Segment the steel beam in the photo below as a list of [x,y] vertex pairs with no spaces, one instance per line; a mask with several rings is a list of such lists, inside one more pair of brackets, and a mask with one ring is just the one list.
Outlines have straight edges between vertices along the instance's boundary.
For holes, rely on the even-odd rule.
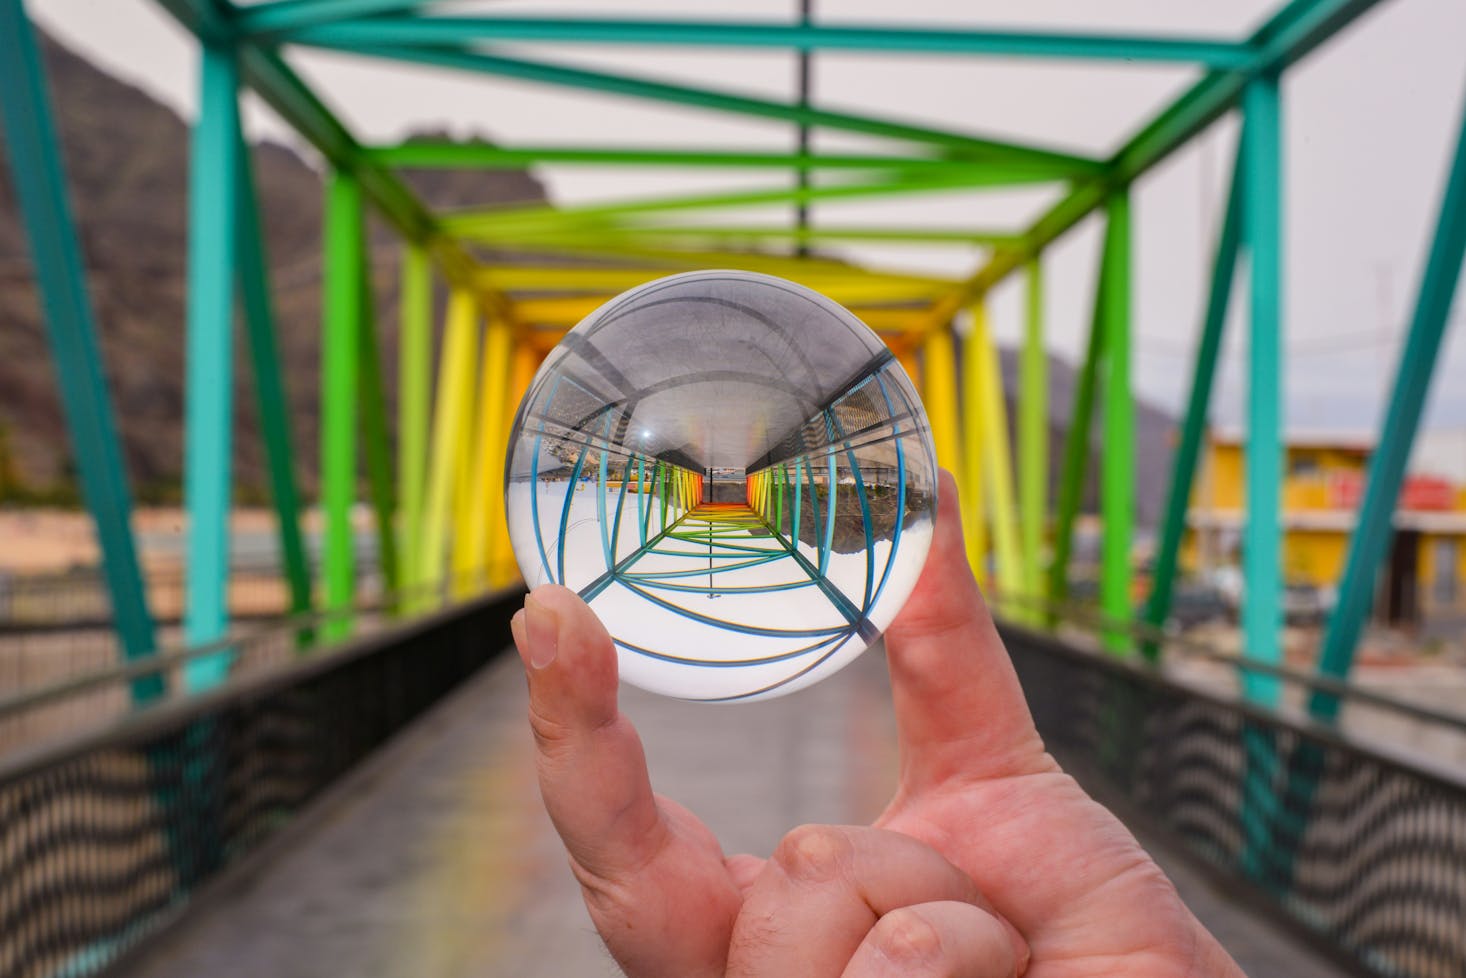
[[[1242,572],[1244,587],[1241,617],[1242,647],[1250,659],[1276,664],[1281,660],[1282,590],[1281,490],[1284,453],[1282,438],[1282,312],[1284,308],[1282,264],[1282,133],[1278,75],[1259,76],[1248,84],[1244,102],[1245,119],[1241,155],[1246,190],[1243,196],[1243,230],[1250,257],[1251,313],[1249,336],[1248,420],[1246,438],[1246,524],[1243,535]],[[1276,706],[1282,688],[1277,677],[1243,671],[1243,692],[1251,701]]]
[[439,45],[472,42],[535,42],[789,49],[799,51],[857,51],[912,54],[1197,63],[1217,69],[1240,69],[1248,64],[1253,53],[1246,44],[1198,37],[1124,36],[1112,34],[1052,33],[976,30],[957,24],[923,28],[898,24],[841,25],[730,20],[673,21],[669,20],[587,18],[540,18],[472,16],[405,17],[379,16],[291,30],[285,35],[291,40],[307,43]]
[[398,408],[398,500],[399,506],[398,587],[411,595],[419,584],[414,557],[419,552],[425,501],[428,433],[431,392],[433,294],[430,259],[422,246],[409,242],[404,244],[399,290],[400,300]]
[[1028,265],[1026,272],[1026,315],[1020,366],[1018,448],[1020,534],[1025,597],[1031,600],[1042,597],[1041,557],[1047,520],[1049,432],[1048,389],[1048,356],[1044,341],[1043,279],[1041,259],[1036,257]]
[[710,89],[667,83],[640,77],[588,70],[560,64],[507,57],[456,47],[422,47],[342,43],[323,46],[359,55],[483,73],[541,84],[616,95],[880,137],[936,147],[975,160],[1024,164],[1061,178],[1101,171],[1098,161],[1055,150],[909,124],[902,121],[757,98]]
[[[229,531],[232,479],[234,283],[238,268],[240,159],[242,145],[238,109],[238,69],[234,50],[206,42],[201,46],[199,115],[194,125],[189,188],[189,234],[184,479],[187,520],[187,565],[184,639],[191,646],[217,641],[228,629]],[[197,691],[225,680],[233,655],[221,652],[189,661],[184,668],[185,688]]]
[[[1104,369],[1103,451],[1101,457],[1101,510],[1102,520],[1100,598],[1101,609],[1109,621],[1127,621],[1132,617],[1131,590],[1133,576],[1130,555],[1133,539],[1135,496],[1134,406],[1130,378],[1131,284],[1131,223],[1128,191],[1117,191],[1107,204],[1106,260],[1104,264]],[[1129,634],[1120,629],[1105,630],[1102,641],[1109,651],[1122,654],[1130,651]]]
[[[45,73],[34,31],[20,0],[0,0],[0,121],[10,162],[15,197],[28,239],[73,454],[84,499],[95,527],[116,633],[126,659],[155,653],[155,633],[131,525],[132,501],[96,335],[94,316],[86,288],[84,266],[68,198],[65,174],[47,90]],[[164,692],[162,678],[156,675],[133,681],[131,691],[135,703],[151,699]]]
[[361,17],[388,15],[425,8],[441,0],[269,0],[238,9],[234,19],[241,33],[260,34],[290,30]]
[[983,405],[979,390],[983,369],[983,352],[970,331],[962,342],[962,404],[963,436],[959,487],[962,495],[964,531],[969,563],[980,586],[986,591],[992,583],[988,570],[989,538],[989,498],[985,487],[986,467],[983,446],[984,428]]
[[1073,529],[1082,501],[1091,448],[1092,412],[1099,371],[1104,357],[1106,294],[1111,259],[1108,233],[1096,280],[1090,328],[1084,359],[1080,369],[1065,444],[1060,476],[1052,553],[1048,569],[1048,602],[1056,607],[1068,600],[1069,589],[1068,566],[1072,549]]
[[395,595],[400,586],[397,549],[395,476],[379,344],[377,336],[375,302],[368,256],[363,212],[362,239],[358,253],[361,269],[359,275],[361,295],[358,311],[358,361],[360,428],[367,473],[368,488],[377,530],[379,570],[385,592]]
[[290,427],[290,405],[281,370],[275,317],[270,295],[269,270],[265,241],[260,224],[256,186],[249,151],[240,132],[238,211],[238,286],[248,337],[259,425],[268,465],[272,499],[276,512],[282,566],[290,595],[290,611],[303,614],[311,608],[311,577],[310,564],[300,528],[300,499],[295,476],[294,450]]
[[[1423,271],[1410,326],[1397,369],[1393,390],[1376,450],[1371,458],[1363,503],[1350,545],[1335,607],[1326,628],[1318,668],[1320,675],[1344,680],[1349,673],[1359,636],[1371,608],[1377,572],[1387,554],[1393,531],[1392,521],[1401,485],[1432,379],[1466,253],[1466,116],[1465,112],[1443,194],[1438,221]],[[1332,722],[1340,707],[1336,695],[1315,690],[1308,706],[1312,715]]]
[[996,559],[996,580],[1000,594],[1005,597],[1022,597],[1026,579],[1021,563],[1020,528],[1014,496],[1012,455],[1000,366],[985,307],[980,303],[973,308],[973,328],[966,340],[974,354],[967,362],[978,368],[964,379],[969,395],[978,398],[980,424],[979,447],[983,454],[982,466],[985,477],[983,492],[991,514],[991,536]]
[[323,519],[322,556],[323,608],[336,613],[321,630],[327,641],[347,637],[353,626],[348,613],[354,604],[356,587],[355,544],[351,515],[356,499],[358,399],[360,387],[363,248],[362,188],[353,173],[337,170],[328,177],[325,213],[320,423],[320,496]]
[[[1156,553],[1151,590],[1144,613],[1145,622],[1159,630],[1169,617],[1173,588],[1199,454],[1206,430],[1209,406],[1232,293],[1239,247],[1244,170],[1241,144],[1239,148],[1214,258],[1210,287],[1194,363],[1188,403],[1175,452],[1165,514]],[[1147,658],[1158,659],[1159,647],[1155,641],[1146,641],[1141,648]]]

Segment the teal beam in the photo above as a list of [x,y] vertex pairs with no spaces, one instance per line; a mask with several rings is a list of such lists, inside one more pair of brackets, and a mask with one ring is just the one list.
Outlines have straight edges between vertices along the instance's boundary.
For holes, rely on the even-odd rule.
[[[336,170],[329,176],[325,217],[320,446],[321,453],[320,494],[324,520],[322,550],[323,607],[329,611],[350,610],[355,600],[355,551],[351,512],[355,501],[357,405],[359,389],[363,252],[362,189],[354,175]],[[328,640],[341,639],[351,632],[352,622],[344,614],[325,623],[323,633]]]
[[[237,64],[233,48],[207,43],[201,45],[201,89],[198,115],[194,124],[189,189],[189,238],[184,483],[187,518],[187,569],[184,639],[191,647],[222,639],[228,629],[229,519],[231,507],[234,282],[238,271],[239,239],[238,205],[242,173]],[[189,661],[184,668],[184,686],[191,691],[212,687],[226,680],[233,654],[223,651]]]
[[997,252],[972,280],[969,287],[975,295],[987,291],[1092,212],[1102,206],[1111,187],[1131,181],[1180,148],[1231,109],[1239,105],[1248,76],[1269,71],[1280,71],[1301,59],[1383,0],[1294,0],[1261,26],[1246,43],[1256,53],[1251,63],[1241,71],[1212,71],[1144,126],[1106,163],[1103,175],[1078,183],[1074,190],[1035,222],[1023,247]]
[[[1102,517],[1100,606],[1108,622],[1128,621],[1134,613],[1131,604],[1132,569],[1130,555],[1133,538],[1135,494],[1134,405],[1130,379],[1131,273],[1131,219],[1128,192],[1116,192],[1107,205],[1107,223],[1103,321],[1105,369],[1103,428],[1103,452],[1101,458],[1101,513]],[[1130,647],[1128,635],[1118,628],[1104,633],[1104,645],[1110,652],[1125,653]]]
[[[1352,537],[1335,606],[1326,629],[1317,670],[1323,676],[1343,681],[1348,675],[1360,634],[1372,604],[1377,572],[1386,557],[1393,531],[1392,520],[1405,470],[1433,375],[1466,254],[1466,117],[1466,111],[1442,198],[1438,221],[1422,276],[1406,343],[1402,352],[1391,397],[1377,448],[1371,457],[1365,493],[1356,531]],[[1332,722],[1340,705],[1335,695],[1316,689],[1309,704],[1311,714]]]
[[[1271,664],[1281,662],[1281,490],[1284,449],[1281,438],[1283,277],[1282,272],[1282,160],[1281,109],[1277,74],[1256,77],[1246,88],[1241,155],[1244,177],[1243,229],[1250,256],[1251,298],[1246,466],[1246,521],[1242,544],[1243,607],[1241,615],[1242,647],[1249,658]],[[1243,695],[1269,707],[1277,704],[1281,689],[1277,677],[1243,671]]]
[[[1206,429],[1208,413],[1232,290],[1239,247],[1243,184],[1243,158],[1240,144],[1212,268],[1211,283],[1194,364],[1189,399],[1173,461],[1169,492],[1154,565],[1152,584],[1143,619],[1159,630],[1169,617],[1179,554],[1200,451]],[[1155,661],[1159,656],[1159,645],[1150,639],[1141,646],[1146,657]]]
[[235,20],[240,32],[246,34],[263,34],[286,31],[361,17],[396,14],[429,6],[435,0],[271,0],[236,10]]
[[[85,283],[84,266],[68,200],[66,180],[36,36],[20,0],[0,0],[0,120],[11,167],[15,196],[27,234],[70,440],[84,498],[94,523],[117,636],[126,659],[149,656],[156,651],[155,632],[131,527],[132,503]],[[134,703],[149,700],[164,692],[162,677],[155,675],[135,680],[130,688]]]
[[1100,172],[1098,161],[1052,150],[908,124],[900,121],[755,98],[709,89],[666,83],[634,76],[592,71],[558,64],[505,57],[451,46],[421,47],[345,43],[318,46],[346,50],[354,54],[514,78],[523,81],[681,105],[796,124],[857,133],[933,146],[980,161],[987,160],[1024,164],[1058,177]]
[[1091,448],[1092,414],[1095,391],[1104,355],[1106,300],[1106,286],[1111,277],[1109,266],[1112,260],[1107,232],[1097,276],[1090,328],[1084,358],[1077,381],[1069,425],[1065,439],[1059,485],[1052,554],[1048,570],[1048,601],[1056,607],[1067,601],[1069,592],[1068,566],[1072,551],[1073,529],[1082,501]]
[[259,424],[268,465],[272,499],[276,512],[282,566],[290,595],[290,612],[303,613],[311,609],[311,577],[309,561],[300,526],[300,499],[295,477],[293,441],[290,429],[290,403],[281,372],[275,316],[270,297],[269,268],[260,222],[256,187],[249,151],[240,133],[238,219],[238,286],[247,330]]
[[397,504],[392,450],[376,325],[376,316],[370,264],[363,229],[357,253],[360,268],[358,275],[361,296],[358,311],[359,336],[357,340],[361,434],[367,471],[368,487],[377,529],[379,567],[385,590],[390,594],[398,593],[403,583],[400,576],[396,529]]
[[915,27],[896,24],[847,25],[719,20],[683,21],[591,18],[439,17],[377,17],[297,29],[287,38],[297,42],[357,45],[438,45],[471,42],[534,42],[772,48],[804,51],[850,51],[919,54],[1194,63],[1217,69],[1236,70],[1249,64],[1253,53],[1246,44],[1195,37],[1167,37],[973,30],[959,25]]

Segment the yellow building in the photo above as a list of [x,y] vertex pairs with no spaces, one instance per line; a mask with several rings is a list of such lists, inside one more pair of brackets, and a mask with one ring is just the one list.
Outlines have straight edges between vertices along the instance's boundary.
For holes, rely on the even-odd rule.
[[[1438,609],[1458,608],[1466,603],[1466,432],[1421,433],[1395,516],[1396,533],[1376,611],[1393,620],[1412,619]],[[1287,583],[1330,589],[1340,578],[1363,492],[1372,443],[1369,438],[1344,432],[1292,432],[1287,439],[1282,522],[1284,531],[1283,568]],[[1194,486],[1182,559],[1185,570],[1201,573],[1237,566],[1245,509],[1245,438],[1237,431],[1215,430],[1210,433]]]

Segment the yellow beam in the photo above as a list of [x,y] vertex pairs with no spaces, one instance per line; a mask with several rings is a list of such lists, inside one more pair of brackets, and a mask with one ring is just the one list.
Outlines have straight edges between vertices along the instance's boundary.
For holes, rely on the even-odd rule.
[[956,368],[951,334],[945,331],[930,334],[923,346],[924,397],[938,461],[942,467],[954,472],[960,471],[961,461],[956,385]]
[[464,461],[472,465],[463,520],[455,537],[455,572],[462,575],[464,587],[488,581],[490,577],[490,562],[497,538],[506,532],[500,503],[506,430],[505,414],[508,408],[506,392],[509,380],[512,333],[511,326],[499,317],[491,317],[485,328],[478,382],[476,422],[472,425],[468,453]]
[[[498,266],[482,269],[476,279],[482,287],[506,292],[529,291],[616,294],[657,278],[674,273],[676,269],[649,267],[621,269],[518,266]],[[812,269],[787,276],[818,291],[835,290],[863,295],[883,296],[882,300],[868,299],[864,301],[898,301],[903,298],[933,298],[951,291],[955,283],[950,280],[909,275],[875,274],[861,269],[837,270]]]
[[[489,564],[490,585],[497,587],[509,584],[519,575],[508,532],[503,485],[504,476],[502,469],[493,486]],[[540,363],[540,354],[526,339],[522,338],[515,343],[512,356],[509,382],[507,386],[502,423],[503,430],[497,456],[502,466],[506,461],[504,456],[509,430]]]
[[449,512],[454,500],[463,431],[469,423],[476,341],[475,333],[479,310],[474,292],[460,288],[453,291],[449,301],[435,406],[423,531],[420,537],[415,585],[425,591],[435,591],[442,586]]
[[1019,538],[1010,446],[998,353],[992,338],[985,307],[980,303],[973,306],[973,330],[966,341],[975,347],[977,374],[967,382],[972,388],[974,379],[978,399],[980,434],[987,480],[986,495],[991,499],[993,540],[997,559],[997,580],[999,591],[1010,596],[1023,594],[1028,576],[1024,573]]
[[989,537],[987,495],[984,488],[985,467],[983,463],[985,434],[982,400],[979,391],[982,368],[982,349],[970,333],[962,344],[964,386],[962,394],[963,430],[964,445],[962,470],[958,473],[963,505],[963,519],[969,562],[980,585],[986,590],[991,584],[988,573]]

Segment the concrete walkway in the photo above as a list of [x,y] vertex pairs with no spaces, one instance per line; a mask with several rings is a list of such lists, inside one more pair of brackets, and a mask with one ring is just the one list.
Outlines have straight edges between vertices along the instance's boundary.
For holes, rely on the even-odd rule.
[[[226,879],[174,929],[124,972],[136,978],[317,978],[481,978],[593,978],[620,974],[595,936],[539,801],[533,773],[523,680],[516,657],[506,656],[356,772],[262,859]],[[711,824],[729,852],[767,853],[789,827],[805,822],[855,823],[870,820],[890,795],[896,761],[888,685],[881,656],[872,652],[836,677],[791,698],[731,707],[698,706],[627,691],[622,702],[644,735],[656,788],[688,804]],[[1325,978],[1341,974],[1217,893],[1197,873],[1151,845],[1187,900],[1253,977]]]

